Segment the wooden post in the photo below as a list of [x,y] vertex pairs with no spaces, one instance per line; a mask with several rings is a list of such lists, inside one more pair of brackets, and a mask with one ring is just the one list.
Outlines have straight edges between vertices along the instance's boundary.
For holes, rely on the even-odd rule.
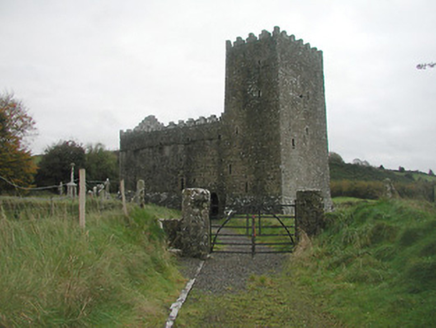
[[124,180],[123,178],[120,182],[120,190],[122,199],[123,209],[124,214],[127,218],[128,215],[128,211],[127,210],[125,194]]
[[79,224],[81,228],[85,228],[85,224],[86,194],[86,173],[85,169],[80,169],[79,172]]

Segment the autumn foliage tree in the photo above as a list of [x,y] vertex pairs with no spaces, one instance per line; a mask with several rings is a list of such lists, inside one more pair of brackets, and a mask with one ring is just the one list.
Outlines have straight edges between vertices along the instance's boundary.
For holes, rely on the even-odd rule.
[[27,148],[25,137],[36,131],[35,126],[35,122],[28,112],[28,110],[20,100],[15,99],[13,94],[7,93],[0,95],[0,191],[14,189],[14,185],[22,187],[29,187],[33,182],[33,177],[36,171],[36,166],[33,161],[30,151]]

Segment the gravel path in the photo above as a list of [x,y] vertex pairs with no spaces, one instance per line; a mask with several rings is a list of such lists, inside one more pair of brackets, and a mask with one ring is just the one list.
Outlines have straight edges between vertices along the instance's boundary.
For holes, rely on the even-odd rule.
[[[248,278],[252,275],[269,275],[280,272],[285,262],[289,257],[289,253],[258,253],[253,256],[249,253],[212,253],[205,262],[203,267],[195,282],[194,289],[199,289],[205,292],[216,294],[241,290],[246,288]],[[180,258],[182,272],[186,278],[193,279],[201,260],[192,258]],[[227,230],[225,228],[221,230],[220,238],[221,242],[246,243],[250,243],[250,238],[244,235],[236,236],[226,236],[226,234],[235,234],[235,230]],[[225,250],[251,252],[251,245],[237,246],[225,246]],[[271,250],[267,246],[257,245],[256,248],[259,251]]]
[[[230,292],[245,289],[248,278],[252,275],[269,275],[280,272],[284,264],[289,257],[289,254],[256,254],[253,259],[251,254],[212,253],[212,255],[206,260],[193,288],[206,292],[216,294]],[[201,260],[192,258],[180,258],[180,262],[184,276],[189,279],[193,278]]]

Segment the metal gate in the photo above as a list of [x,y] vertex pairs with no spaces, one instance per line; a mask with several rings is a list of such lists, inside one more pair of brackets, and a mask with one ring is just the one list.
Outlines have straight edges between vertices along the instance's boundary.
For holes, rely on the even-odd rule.
[[212,220],[210,225],[211,229],[210,235],[211,241],[211,252],[220,253],[251,253],[253,256],[257,253],[281,253],[292,252],[295,244],[295,205],[280,205],[267,208],[261,207],[255,208],[251,207],[238,211],[231,211],[226,218],[220,221]]

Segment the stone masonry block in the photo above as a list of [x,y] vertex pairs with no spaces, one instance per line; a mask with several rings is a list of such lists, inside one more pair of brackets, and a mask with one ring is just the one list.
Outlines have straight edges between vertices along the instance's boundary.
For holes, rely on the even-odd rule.
[[324,211],[324,205],[323,198],[321,195],[321,191],[317,190],[303,190],[297,191],[296,206],[296,236],[298,241],[303,230],[309,237],[315,236],[320,233],[325,226]]
[[182,196],[182,214],[180,240],[182,247],[182,255],[191,257],[206,258],[210,250],[210,223],[209,219],[210,205],[210,193],[207,189],[193,188],[183,189]]

